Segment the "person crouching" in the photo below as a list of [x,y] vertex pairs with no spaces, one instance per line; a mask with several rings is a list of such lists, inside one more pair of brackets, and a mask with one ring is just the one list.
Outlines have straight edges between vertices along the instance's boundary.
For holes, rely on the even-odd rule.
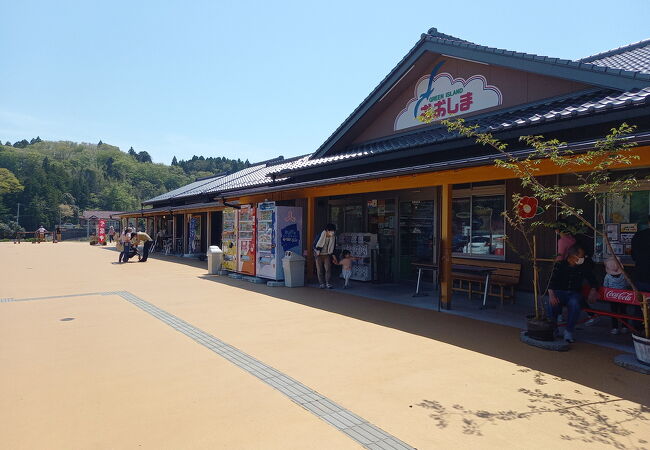
[[592,303],[598,299],[597,280],[590,268],[583,265],[585,260],[585,250],[578,246],[574,246],[568,249],[566,259],[555,263],[549,284],[549,316],[554,323],[565,305],[568,311],[567,323],[564,333],[564,340],[570,343],[575,342],[574,332],[581,310],[581,292],[584,280],[588,281],[591,287],[588,297],[588,302]]
[[146,262],[147,260],[151,245],[153,244],[153,240],[147,233],[143,232],[132,232],[131,235],[131,243],[137,247],[140,243],[144,242],[142,258],[138,262]]

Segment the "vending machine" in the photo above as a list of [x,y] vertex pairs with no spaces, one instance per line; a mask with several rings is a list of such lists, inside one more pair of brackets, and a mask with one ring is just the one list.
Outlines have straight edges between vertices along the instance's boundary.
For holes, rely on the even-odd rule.
[[222,267],[225,269],[233,272],[238,270],[238,253],[237,246],[238,214],[236,209],[230,208],[225,208],[223,212],[222,248],[223,252],[223,260]]
[[257,276],[274,280],[284,280],[282,261],[285,251],[291,251],[302,255],[302,208],[296,207],[276,206],[274,202],[267,202],[258,204],[257,213]]
[[256,275],[256,269],[255,259],[256,249],[256,208],[252,205],[242,205],[238,213],[238,250],[237,254],[238,260],[238,267],[237,272],[249,275]]

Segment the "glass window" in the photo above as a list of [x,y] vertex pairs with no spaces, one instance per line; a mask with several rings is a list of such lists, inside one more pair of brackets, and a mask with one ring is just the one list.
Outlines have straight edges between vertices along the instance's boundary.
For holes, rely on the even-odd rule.
[[473,196],[454,199],[452,203],[452,220],[453,236],[452,249],[454,253],[475,256],[498,257],[503,258],[505,253],[504,239],[505,233],[505,222],[503,216],[505,201],[505,195],[494,195],[490,196]]
[[[606,195],[604,201],[599,203],[604,210],[598,221],[599,225],[608,236],[614,253],[625,262],[631,262],[631,239],[637,231],[647,228],[648,218],[650,211],[650,191],[635,191],[630,193],[615,195]],[[596,236],[595,243],[595,259],[610,257],[611,253],[600,236]]]

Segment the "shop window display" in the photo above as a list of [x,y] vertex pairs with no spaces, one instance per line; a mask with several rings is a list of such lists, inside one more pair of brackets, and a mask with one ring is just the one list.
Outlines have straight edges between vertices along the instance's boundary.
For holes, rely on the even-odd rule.
[[453,237],[452,250],[455,254],[482,257],[504,258],[505,252],[504,238],[505,234],[505,222],[503,216],[505,201],[505,195],[492,195],[490,196],[474,196],[455,198],[452,203],[452,219]]
[[595,236],[595,258],[600,261],[605,259],[613,254],[619,257],[625,263],[631,262],[631,239],[637,231],[647,228],[648,218],[650,211],[650,191],[636,191],[617,195],[608,194],[603,196],[598,203],[597,207],[598,219],[598,225],[608,237],[612,245],[612,252],[607,248],[600,236]]

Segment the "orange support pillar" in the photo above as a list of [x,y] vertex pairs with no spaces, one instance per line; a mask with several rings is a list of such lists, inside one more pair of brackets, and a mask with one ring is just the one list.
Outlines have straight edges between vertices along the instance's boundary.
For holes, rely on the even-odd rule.
[[307,197],[307,215],[306,238],[305,246],[307,259],[306,264],[307,270],[306,279],[310,280],[313,276],[315,270],[314,265],[315,264],[312,245],[311,245],[314,240],[315,228],[316,202],[315,197]]
[[441,302],[441,306],[446,309],[451,309],[452,289],[452,241],[453,237],[452,226],[452,197],[453,185],[445,183],[442,187],[441,212],[441,243],[442,249],[440,274],[441,278],[440,288]]

